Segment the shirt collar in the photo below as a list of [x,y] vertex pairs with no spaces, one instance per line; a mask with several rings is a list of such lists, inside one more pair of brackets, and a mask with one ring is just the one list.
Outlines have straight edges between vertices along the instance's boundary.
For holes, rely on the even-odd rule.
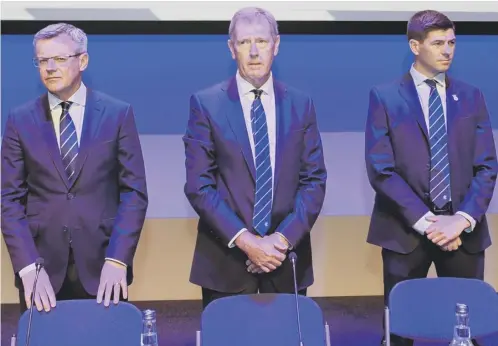
[[[67,100],[75,104],[82,105],[80,106],[85,106],[86,104],[86,98],[87,90],[86,86],[82,82],[79,87],[78,90]],[[48,98],[51,112],[53,110],[63,101],[53,94],[49,92],[48,93]]]
[[[413,79],[416,86],[421,86],[419,85],[425,84],[425,80],[430,79],[431,79],[421,73],[414,68],[414,65],[412,65],[410,71],[410,73]],[[439,84],[444,87],[446,87],[445,73],[439,73],[433,78],[432,79],[436,81]]]
[[[255,87],[247,81],[241,77],[239,69],[238,71],[237,69],[236,80],[239,93],[241,96],[245,96],[249,94],[254,94],[250,91],[256,88]],[[268,79],[259,89],[263,91],[264,94],[272,96],[274,91],[273,90],[273,77],[271,72],[270,71],[270,76]]]

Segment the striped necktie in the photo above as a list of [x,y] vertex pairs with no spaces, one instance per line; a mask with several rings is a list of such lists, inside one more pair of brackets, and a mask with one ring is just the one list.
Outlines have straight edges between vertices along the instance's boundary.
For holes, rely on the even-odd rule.
[[78,154],[78,143],[76,129],[71,117],[69,113],[69,109],[72,103],[73,102],[61,102],[62,110],[60,124],[60,148],[63,164],[69,181],[73,178],[75,171],[76,158]]
[[430,184],[430,197],[432,201],[439,209],[451,200],[450,181],[450,171],[447,144],[447,135],[445,118],[441,99],[436,87],[436,81],[429,79],[425,81],[431,88],[429,99],[429,139],[431,158]]
[[268,133],[265,111],[261,101],[261,95],[263,91],[255,89],[251,91],[256,95],[251,107],[251,123],[255,149],[254,153],[255,157],[256,176],[255,197],[253,217],[253,227],[262,237],[266,234],[269,228],[271,221],[271,215],[273,192],[272,193],[273,182]]

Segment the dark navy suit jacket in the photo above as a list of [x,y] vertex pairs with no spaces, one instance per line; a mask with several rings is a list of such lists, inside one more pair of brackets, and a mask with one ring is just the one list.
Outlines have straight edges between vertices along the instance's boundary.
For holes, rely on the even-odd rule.
[[[430,152],[427,127],[412,76],[408,73],[399,80],[383,85],[375,87],[371,90],[365,136],[365,158],[369,180],[376,193],[367,242],[393,251],[406,254],[414,250],[423,237],[411,227],[429,211]],[[448,149],[450,167],[452,206],[454,211],[463,211],[476,220],[476,226],[471,233],[462,232],[462,246],[470,252],[479,252],[490,246],[491,242],[485,214],[493,194],[497,173],[497,160],[494,140],[489,116],[483,95],[479,89],[454,78],[446,77]]]
[[[81,140],[76,166],[75,179],[68,181],[61,159],[46,94],[10,112],[2,141],[1,195],[2,231],[15,272],[34,262],[39,255],[45,259],[45,267],[55,292],[60,289],[66,274],[70,244],[73,249],[75,261],[82,284],[89,294],[96,295],[100,278],[100,273],[106,257],[111,257],[128,265],[128,284],[132,282],[132,269],[133,259],[144,221],[148,202],[144,163],[133,111],[130,105],[94,90],[88,89]],[[16,285],[20,284],[18,275]]]
[[[228,248],[229,241],[244,227],[251,231],[255,192],[255,169],[242,108],[240,101],[235,77],[195,94],[191,97],[188,127],[184,138],[186,157],[186,178],[185,194],[199,216],[198,233],[190,279],[191,283],[222,292],[239,292],[248,287],[252,287],[259,275],[268,275],[279,290],[293,290],[292,267],[287,259],[281,267],[269,274],[252,274],[247,272],[245,262],[248,258],[239,248]],[[315,109],[311,98],[294,89],[274,80],[276,111],[276,154],[273,207],[269,234],[279,231],[289,240],[298,256],[297,267],[297,281],[300,289],[313,284],[313,279],[310,232],[322,208],[326,186],[326,173],[321,140],[316,121]]]

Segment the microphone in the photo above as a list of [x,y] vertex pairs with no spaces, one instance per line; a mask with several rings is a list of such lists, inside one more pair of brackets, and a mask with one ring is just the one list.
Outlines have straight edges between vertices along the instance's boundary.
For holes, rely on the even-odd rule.
[[33,310],[34,306],[34,302],[36,290],[36,286],[39,274],[44,264],[44,259],[40,257],[36,259],[35,264],[36,271],[35,274],[35,278],[32,291],[31,298],[31,304],[29,314],[29,318],[26,337],[26,344],[24,345],[28,346],[30,342],[30,338],[32,319]]
[[296,270],[296,266],[297,256],[294,252],[290,252],[288,256],[292,264],[293,270],[294,289],[296,306],[297,321],[300,346],[304,346],[303,342],[301,330],[299,303],[298,300],[298,291],[297,287]]

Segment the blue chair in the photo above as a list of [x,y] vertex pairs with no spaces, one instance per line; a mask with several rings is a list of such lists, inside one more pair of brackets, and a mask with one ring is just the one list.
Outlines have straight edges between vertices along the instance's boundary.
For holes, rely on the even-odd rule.
[[[53,346],[60,345],[83,346],[108,346],[112,345],[127,346],[135,346],[140,345],[142,328],[142,315],[140,310],[130,303],[124,302],[115,305],[111,302],[110,306],[106,308],[103,304],[99,305],[92,299],[86,300],[71,300],[57,301],[57,307],[48,312],[33,310],[30,341],[30,346]],[[20,346],[24,346],[26,341],[26,335],[29,318],[29,310],[23,313],[19,320],[16,344]]]
[[[204,310],[201,317],[201,331],[197,331],[197,346],[290,346],[299,346],[299,340],[295,298],[294,294],[254,294],[250,295],[240,295],[221,298],[213,301]],[[328,325],[324,323],[323,315],[319,306],[310,298],[299,295],[300,320],[303,342],[304,346],[330,346],[330,342]]]
[[466,304],[469,308],[469,324],[472,338],[481,338],[498,332],[498,295],[494,288],[485,282],[477,279],[453,278],[444,277],[440,278],[426,278],[409,280],[398,283],[392,290],[388,299],[388,305],[385,309],[385,333],[386,344],[390,345],[389,333],[416,340],[451,342],[453,337],[454,327],[456,322],[455,309],[457,303]]

